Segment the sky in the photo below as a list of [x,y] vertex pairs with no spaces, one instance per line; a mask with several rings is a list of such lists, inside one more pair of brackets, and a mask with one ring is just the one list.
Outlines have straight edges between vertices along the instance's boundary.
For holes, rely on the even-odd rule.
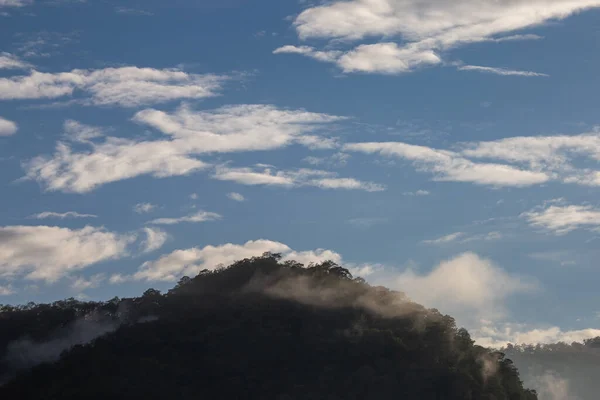
[[570,342],[600,335],[599,249],[600,239],[600,119],[597,115],[600,57],[600,0],[372,0],[320,1],[177,0],[167,1],[0,0],[0,303],[48,302],[68,297],[97,300],[138,295],[150,287],[166,291],[182,277],[269,251],[306,263],[332,259],[374,284],[401,290],[420,303],[456,317],[481,344]]

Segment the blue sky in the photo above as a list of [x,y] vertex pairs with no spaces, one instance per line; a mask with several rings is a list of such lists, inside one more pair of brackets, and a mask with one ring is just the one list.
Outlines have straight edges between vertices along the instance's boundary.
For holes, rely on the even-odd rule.
[[270,250],[306,262],[331,258],[372,282],[403,290],[416,300],[456,316],[483,343],[569,341],[600,335],[599,295],[597,290],[600,228],[600,120],[597,116],[600,0],[477,1],[369,0],[310,2],[190,1],[0,1],[0,303],[46,302],[70,296],[98,299],[139,294],[148,287],[166,290],[181,276]]

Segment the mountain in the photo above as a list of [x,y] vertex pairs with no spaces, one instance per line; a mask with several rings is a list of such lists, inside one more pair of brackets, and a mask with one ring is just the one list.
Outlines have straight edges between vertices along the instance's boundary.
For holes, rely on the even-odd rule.
[[19,307],[3,306],[0,313],[0,375],[4,383],[0,388],[0,399],[276,399],[281,400],[300,399],[420,399],[457,399],[522,400],[537,399],[536,392],[524,389],[516,367],[503,353],[491,351],[474,344],[466,330],[458,329],[453,318],[410,301],[404,294],[381,287],[373,287],[335,263],[327,262],[307,266],[291,261],[282,262],[280,255],[267,253],[214,271],[203,271],[194,278],[184,278],[166,294],[150,288],[141,297],[97,302],[81,302],[73,299],[47,304],[31,304]]

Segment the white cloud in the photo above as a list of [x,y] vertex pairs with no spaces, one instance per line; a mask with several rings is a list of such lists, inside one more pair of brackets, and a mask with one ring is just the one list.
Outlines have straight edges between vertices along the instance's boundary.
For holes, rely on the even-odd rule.
[[244,105],[226,106],[212,111],[193,111],[185,104],[172,114],[152,109],[144,110],[135,114],[134,121],[150,126],[190,147],[189,153],[221,153],[278,149],[296,143],[300,143],[309,138],[327,139],[314,135],[330,123],[345,120],[345,117],[309,112],[302,110],[284,110],[271,105]]
[[104,281],[106,277],[102,274],[96,274],[87,279],[84,277],[79,277],[75,278],[71,284],[71,288],[78,292],[82,292],[88,289],[96,288],[100,286]]
[[370,192],[382,191],[386,188],[382,185],[370,182],[364,182],[351,178],[339,178],[336,173],[321,170],[303,169],[284,171],[275,171],[269,167],[263,169],[241,168],[233,168],[225,166],[221,166],[216,169],[214,178],[219,180],[232,181],[246,185],[266,185],[290,187],[310,186],[317,187],[324,189],[335,189],[362,190]]
[[596,229],[600,228],[600,209],[587,205],[573,205],[561,206],[552,205],[539,207],[522,214],[521,217],[526,219],[531,226],[543,228],[557,235],[562,235],[578,229],[585,228]]
[[346,53],[337,60],[338,66],[345,72],[383,73],[384,74],[397,74],[410,72],[417,68],[430,65],[436,65],[442,62],[441,58],[434,52],[430,50],[422,50],[412,47],[400,47],[395,43],[380,43],[378,44],[361,45]]
[[371,143],[355,143],[347,144],[342,148],[346,151],[362,152],[369,154],[377,153],[386,156],[393,156],[412,161],[418,170],[435,174],[435,180],[442,181],[469,182],[483,185],[524,187],[542,183],[550,179],[547,175],[541,172],[530,171],[503,164],[481,163],[476,163],[463,157],[458,153],[447,150],[439,150],[423,146],[413,145],[400,142],[373,142]]
[[120,6],[115,8],[115,12],[118,14],[130,15],[141,16],[151,16],[155,15],[152,12],[144,10],[132,8],[122,7]]
[[[0,52],[0,70],[5,69],[25,69],[32,68],[30,64],[9,53],[4,52]],[[1,2],[0,5],[1,8]]]
[[18,129],[17,124],[4,118],[0,117],[0,137],[5,136],[9,136],[14,135],[17,131]]
[[403,195],[408,196],[427,196],[431,194],[429,191],[423,190],[418,190],[414,192],[404,192]]
[[493,67],[480,66],[470,65],[465,65],[457,68],[462,71],[474,71],[499,75],[504,76],[511,76],[534,77],[550,77],[547,74],[529,71],[513,70],[501,68]]
[[450,260],[441,263],[430,272],[426,274],[419,274],[411,269],[405,271],[398,275],[389,275],[384,278],[388,286],[404,292],[412,299],[426,306],[439,308],[443,312],[457,317],[463,323],[469,321],[475,316],[490,318],[497,318],[504,314],[503,304],[505,299],[517,293],[534,291],[536,286],[519,277],[511,275],[494,265],[491,261],[484,259],[473,253],[465,253]]
[[525,165],[534,170],[544,172],[564,182],[590,186],[600,186],[600,173],[596,170],[576,168],[573,164],[581,156],[593,162],[600,162],[600,132],[596,129],[592,132],[569,136],[565,135],[548,136],[514,137],[488,142],[470,143],[461,151],[464,155],[470,157],[503,160],[510,163]]
[[142,253],[149,253],[157,250],[161,248],[166,242],[169,238],[169,235],[165,232],[159,229],[153,228],[144,228],[143,230],[146,235],[146,238],[141,244],[143,248]]
[[600,336],[600,329],[588,329],[564,331],[560,328],[555,326],[545,327],[532,327],[524,324],[506,323],[496,324],[489,321],[483,320],[479,327],[472,330],[472,337],[476,340],[478,344],[487,347],[499,348],[505,346],[510,343],[515,345],[520,344],[549,344],[561,342],[569,343],[576,342],[582,343],[584,340]]
[[427,240],[423,241],[423,243],[428,244],[443,244],[453,242],[465,236],[465,233],[461,232],[457,232],[438,238],[439,239]]
[[[301,40],[316,38],[329,40],[338,47],[368,38],[383,38],[384,42],[358,46],[339,55],[339,50],[322,51],[306,46],[285,46],[276,52],[294,52],[325,61],[335,61],[345,72],[404,73],[423,65],[441,63],[438,53],[444,52],[461,45],[478,42],[498,42],[539,39],[538,35],[516,34],[509,36],[498,36],[536,26],[551,20],[565,18],[577,12],[600,6],[600,0],[518,0],[514,1],[480,0],[460,0],[451,2],[439,0],[426,1],[416,0],[338,0],[307,8],[295,18],[294,25]],[[402,42],[401,46],[390,40],[396,38]]]
[[499,240],[503,238],[502,233],[496,231],[492,231],[492,232],[476,234],[468,235],[463,232],[458,232],[454,233],[432,240],[426,240],[421,243],[433,245],[438,245],[450,243],[468,243],[476,241],[490,241]]
[[65,138],[70,141],[84,143],[88,142],[93,139],[99,138],[104,136],[105,134],[103,129],[98,127],[83,124],[77,121],[73,120],[66,120],[63,126],[65,133]]
[[185,275],[194,276],[204,269],[214,270],[219,264],[228,265],[238,260],[255,256],[259,256],[265,252],[282,253],[292,250],[284,244],[267,240],[248,241],[243,245],[227,244],[220,246],[207,246],[201,249],[197,248],[193,248],[185,250],[178,250],[162,257],[155,261],[144,263],[132,277],[135,280],[158,281],[176,281]]
[[16,292],[11,285],[4,286],[0,285],[0,296],[9,296],[16,293]]
[[30,4],[34,1],[32,0],[0,0],[0,8],[5,7],[20,7],[25,6]]
[[157,206],[153,204],[149,203],[137,203],[133,208],[134,212],[139,214],[143,214],[152,212]]
[[80,218],[97,218],[97,215],[89,214],[83,214],[76,212],[70,211],[65,213],[49,212],[44,212],[32,215],[28,218],[39,219],[46,219],[53,218],[57,219]]
[[350,154],[339,152],[327,157],[321,157],[309,156],[303,159],[302,161],[315,166],[319,166],[322,165],[332,167],[343,167],[347,165],[348,161],[351,157]]
[[121,258],[128,254],[127,247],[136,240],[136,234],[119,234],[108,231],[102,228],[87,226],[83,229],[73,230],[66,228],[47,226],[6,226],[0,228],[0,277],[24,276],[28,279],[53,282],[74,271],[80,270],[99,262]]
[[198,223],[218,220],[222,218],[222,216],[216,213],[201,211],[192,214],[187,216],[176,218],[162,218],[156,219],[148,223],[156,225],[173,225],[181,223]]
[[227,197],[235,201],[242,202],[246,201],[245,200],[245,197],[239,193],[233,192],[227,194]]
[[[186,175],[209,167],[195,156],[202,154],[270,150],[286,147],[307,137],[315,137],[316,132],[325,125],[344,118],[322,114],[312,113],[301,110],[284,110],[268,105],[243,105],[224,107],[215,110],[194,112],[184,105],[172,114],[154,110],[143,110],[133,117],[136,122],[149,125],[164,133],[165,137],[159,140],[128,139],[115,137],[105,137],[103,142],[86,142],[89,151],[74,151],[70,144],[63,142],[57,144],[56,152],[52,157],[40,156],[24,164],[28,178],[36,180],[44,185],[47,190],[82,193],[89,192],[102,185],[143,175],[151,175],[158,178]],[[87,127],[85,131],[87,138],[96,131]],[[81,133],[79,126],[75,131]]]
[[278,48],[272,52],[275,54],[282,54],[286,53],[291,54],[299,54],[307,56],[315,59],[319,61],[330,62],[335,62],[342,53],[338,51],[316,51],[313,47],[307,46],[296,46],[289,45]]
[[155,104],[180,99],[197,99],[216,96],[224,81],[228,79],[226,76],[190,74],[176,69],[161,69],[130,67],[121,67],[96,70],[74,70],[70,72],[54,73],[44,73],[33,70],[29,75],[25,75],[6,78],[0,78],[0,100],[55,98],[70,96],[79,91],[88,97],[80,103],[84,104],[108,106],[113,105],[127,107],[136,107],[148,104]]

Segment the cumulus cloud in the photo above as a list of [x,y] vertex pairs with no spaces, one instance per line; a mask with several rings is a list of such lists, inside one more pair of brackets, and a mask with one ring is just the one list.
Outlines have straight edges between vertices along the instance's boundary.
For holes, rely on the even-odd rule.
[[510,1],[482,0],[460,0],[451,2],[436,0],[423,2],[418,0],[338,0],[309,7],[297,16],[293,23],[300,40],[325,39],[339,48],[369,38],[384,38],[382,42],[354,47],[344,50],[329,50],[323,51],[306,46],[288,46],[278,49],[276,53],[297,53],[323,61],[335,62],[344,72],[359,72],[395,74],[408,72],[422,66],[441,64],[440,54],[462,45],[479,42],[500,42],[539,39],[536,35],[517,34],[502,36],[509,33],[537,26],[551,20],[563,19],[575,13],[600,6],[600,0],[524,0]]
[[72,211],[63,213],[51,212],[44,212],[32,215],[28,218],[39,219],[58,219],[79,218],[97,218],[97,215],[89,214],[83,214]]
[[133,208],[134,212],[139,214],[143,214],[152,212],[157,206],[153,204],[149,203],[137,203]]
[[[54,156],[40,156],[24,164],[28,178],[36,180],[45,186],[46,190],[82,193],[89,192],[102,185],[143,175],[151,175],[158,178],[186,175],[210,167],[196,157],[202,154],[268,150],[278,149],[309,138],[315,138],[318,130],[323,129],[326,125],[345,118],[322,114],[312,113],[301,110],[284,110],[268,105],[247,105],[229,106],[209,111],[194,111],[184,105],[171,114],[151,109],[143,110],[135,115],[134,120],[139,123],[150,126],[162,132],[164,136],[157,140],[131,139],[106,136],[99,142],[86,142],[87,151],[76,151],[70,143],[64,141],[58,142]],[[94,136],[96,131],[87,126],[84,131],[78,125],[75,136],[80,137],[85,130],[84,137]]]
[[169,238],[169,235],[165,232],[159,229],[155,228],[144,228],[143,230],[147,238],[141,243],[143,253],[149,253],[157,250],[161,248],[166,242]]
[[55,281],[70,273],[100,262],[122,258],[128,254],[128,246],[136,240],[136,234],[118,234],[105,229],[88,226],[84,228],[75,230],[52,226],[6,226],[0,228],[0,276],[5,278],[20,276],[33,280]]
[[17,132],[18,128],[16,123],[12,121],[0,117],[0,137],[5,136],[9,136],[13,135]]
[[[156,281],[176,281],[185,275],[194,276],[204,269],[214,270],[219,264],[228,265],[238,260],[255,256],[259,256],[265,252],[282,253],[292,251],[289,247],[284,244],[267,240],[248,241],[244,245],[227,244],[220,246],[207,246],[201,249],[195,248],[175,251],[156,260],[144,263],[134,275],[130,277],[135,280]],[[121,279],[115,279],[117,283],[125,277],[121,277]]]
[[104,274],[97,274],[87,278],[81,276],[74,278],[71,284],[71,288],[78,292],[82,292],[88,289],[98,288],[105,280]]
[[217,95],[228,76],[190,74],[177,69],[161,69],[130,67],[121,67],[96,70],[73,70],[69,72],[53,73],[45,73],[32,70],[30,74],[5,78],[0,78],[0,100],[58,98],[72,95],[77,93],[86,96],[80,104],[108,106],[137,107],[142,105],[163,103],[169,101],[180,99],[200,99]]
[[405,271],[396,276],[390,275],[385,278],[388,285],[404,292],[412,299],[426,306],[439,308],[442,312],[457,316],[462,324],[471,320],[475,316],[490,318],[497,318],[504,314],[503,304],[505,299],[517,293],[525,293],[535,290],[536,285],[528,282],[521,277],[511,275],[495,265],[490,260],[484,259],[473,253],[465,253],[452,259],[441,263],[428,273],[419,273],[411,269]]
[[411,161],[419,171],[433,173],[436,181],[444,181],[467,182],[483,185],[524,187],[542,183],[550,179],[546,174],[517,168],[509,165],[488,163],[477,163],[465,158],[459,153],[447,150],[439,150],[424,146],[413,145],[400,142],[374,142],[370,143],[353,143],[347,144],[343,147],[345,151],[361,152],[369,154],[378,154],[397,157]]
[[522,344],[549,344],[561,342],[568,343],[577,342],[582,343],[584,340],[600,336],[600,329],[564,330],[556,326],[544,327],[533,327],[525,324],[509,323],[502,323],[498,324],[487,320],[482,320],[481,325],[477,328],[472,330],[472,335],[478,344],[487,347],[500,348],[505,346],[510,343],[515,345]]
[[222,218],[222,216],[216,213],[209,212],[203,211],[199,211],[195,213],[187,216],[175,218],[162,218],[156,219],[148,223],[156,225],[173,225],[181,223],[198,223],[218,220]]
[[578,229],[584,228],[600,230],[600,210],[590,205],[545,205],[534,209],[521,215],[521,217],[526,219],[531,226],[542,228],[557,235],[563,235]]
[[234,168],[226,166],[221,166],[216,168],[214,178],[220,180],[231,181],[246,185],[263,185],[291,187],[311,186],[326,189],[362,190],[370,192],[385,191],[385,186],[376,183],[359,181],[353,178],[340,178],[336,173],[327,171],[308,169],[302,169],[286,171],[277,171],[270,167],[264,168]]
[[9,296],[15,293],[16,293],[12,286],[10,285],[4,286],[0,285],[0,296]]
[[227,194],[227,197],[235,201],[239,202],[243,202],[245,201],[245,197],[242,194],[234,192],[232,192]]
[[[16,56],[12,54],[4,52],[0,52],[0,70],[5,69],[27,69],[32,67],[30,64],[20,59]],[[0,2],[0,8],[2,5]]]
[[481,66],[469,65],[464,65],[457,68],[462,71],[474,71],[504,76],[511,76],[534,77],[550,77],[547,74],[529,71],[514,70],[502,68]]

